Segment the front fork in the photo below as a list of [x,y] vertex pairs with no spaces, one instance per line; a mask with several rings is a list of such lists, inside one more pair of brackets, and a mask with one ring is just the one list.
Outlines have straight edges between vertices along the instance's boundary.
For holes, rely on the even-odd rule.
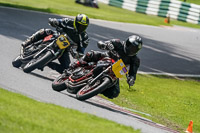
[[53,47],[55,41],[52,42],[44,48],[34,56],[34,58],[38,58],[41,54],[42,53],[45,51],[49,50],[55,57],[56,59],[58,57],[60,53],[64,52],[64,50],[59,49],[55,52],[53,52],[55,51],[50,48]]
[[112,80],[113,83],[112,77],[111,77],[106,73],[110,73],[109,72],[111,68],[111,66],[110,66],[104,70],[97,76],[91,81],[90,80],[89,85],[93,85],[97,80],[103,77],[107,77],[111,80]]

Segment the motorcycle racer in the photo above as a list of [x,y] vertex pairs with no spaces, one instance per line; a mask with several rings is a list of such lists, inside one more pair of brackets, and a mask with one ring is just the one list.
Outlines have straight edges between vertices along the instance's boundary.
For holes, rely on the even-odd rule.
[[[89,24],[89,18],[84,14],[78,14],[75,18],[74,20],[70,18],[65,18],[59,19],[53,18],[49,18],[49,23],[52,27],[56,27],[58,31],[59,30],[62,30],[62,32],[65,32],[71,39],[73,43],[77,45],[77,49],[76,50],[77,52],[75,56],[76,57],[78,58],[79,55],[84,53],[86,47],[88,46],[89,42],[89,38],[87,33],[86,30]],[[54,70],[55,70],[60,73],[61,73],[66,69],[69,67],[70,62],[69,51],[65,50],[65,51],[59,59],[58,59],[60,64],[53,62],[48,63],[48,65],[47,66]],[[40,40],[45,38],[46,36],[51,35],[55,33],[56,32],[50,29],[41,29],[28,38],[27,39],[27,40],[22,43],[22,46],[25,47]]]
[[[71,64],[70,65],[72,68],[75,67],[88,64],[90,62],[96,62],[104,57],[110,57],[115,60],[121,58],[125,64],[125,65],[129,65],[129,72],[127,78],[127,83],[131,86],[133,86],[135,82],[136,78],[137,71],[140,65],[140,60],[137,55],[137,54],[142,47],[143,44],[141,36],[133,35],[127,38],[126,41],[121,42],[119,39],[114,39],[103,42],[104,41],[99,41],[97,44],[100,49],[105,50],[109,50],[105,52],[96,51],[92,51],[88,52],[78,61]],[[119,78],[116,84],[115,84],[111,87],[105,90],[102,94],[107,97],[113,99],[111,98],[115,98],[119,95],[120,91],[119,82]],[[119,57],[111,52],[114,51],[118,53]]]

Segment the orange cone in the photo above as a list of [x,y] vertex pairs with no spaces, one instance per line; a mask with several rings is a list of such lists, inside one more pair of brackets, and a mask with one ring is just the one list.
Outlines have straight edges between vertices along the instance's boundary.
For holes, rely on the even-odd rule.
[[170,14],[167,14],[166,18],[164,20],[165,23],[169,24],[170,22]]
[[191,120],[186,131],[184,132],[189,133],[193,133],[192,130],[193,125],[193,121]]
[[166,17],[164,20],[165,23],[168,23],[168,19]]

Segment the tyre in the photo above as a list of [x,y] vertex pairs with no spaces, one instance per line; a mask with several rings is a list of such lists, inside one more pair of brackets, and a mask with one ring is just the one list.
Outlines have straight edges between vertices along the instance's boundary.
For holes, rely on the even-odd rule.
[[17,56],[12,62],[13,67],[19,68],[22,64],[21,60],[21,56]]
[[67,78],[69,77],[65,75],[67,74],[62,74],[54,80],[52,84],[53,91],[54,90],[59,92],[65,90],[67,87],[65,83],[65,80],[69,79]]
[[24,66],[23,70],[25,73],[29,73],[37,68],[45,67],[43,66],[50,61],[54,56],[49,50],[47,53],[41,54],[38,58],[34,59],[33,59],[28,63]]
[[32,60],[35,55],[41,50],[46,47],[44,46],[46,45],[40,45],[42,46],[38,46],[38,48],[34,48],[33,46],[31,47],[26,49],[24,53],[24,57],[23,55],[21,59],[22,62],[26,62]]
[[32,60],[34,56],[34,54],[32,55],[26,56],[21,58],[21,60],[22,62],[26,62]]
[[107,89],[107,87],[111,82],[109,78],[107,77],[102,78],[104,79],[99,80],[98,79],[94,85],[87,85],[85,86],[77,92],[76,97],[77,99],[82,101],[90,98],[102,92],[106,89]]

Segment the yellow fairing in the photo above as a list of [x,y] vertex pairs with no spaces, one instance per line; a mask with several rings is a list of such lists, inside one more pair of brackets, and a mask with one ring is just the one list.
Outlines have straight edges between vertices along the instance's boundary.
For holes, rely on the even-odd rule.
[[125,65],[122,60],[122,59],[118,60],[117,62],[112,65],[112,70],[116,76],[117,78],[121,78],[124,76],[122,75],[128,74],[128,71]]
[[60,49],[64,49],[68,47],[70,44],[70,43],[67,38],[63,35],[60,35],[57,40],[56,43],[59,47]]

